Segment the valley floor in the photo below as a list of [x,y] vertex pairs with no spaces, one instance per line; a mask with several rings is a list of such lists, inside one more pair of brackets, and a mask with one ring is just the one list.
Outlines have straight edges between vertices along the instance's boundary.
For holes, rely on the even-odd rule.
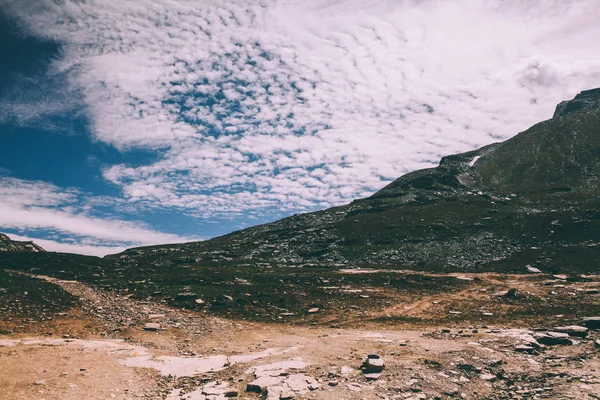
[[[514,291],[492,294],[480,288],[482,284],[498,286],[497,276],[489,274],[454,276],[469,284],[462,290],[444,295],[424,296],[409,302],[400,297],[386,307],[342,315],[329,315],[326,309],[313,310],[311,323],[294,325],[229,320],[116,294],[73,281],[64,281],[48,277],[37,277],[80,300],[64,310],[50,312],[44,307],[34,316],[4,318],[0,325],[0,399],[9,399],[221,399],[232,397],[254,399],[522,399],[541,398],[564,399],[600,399],[600,331],[577,328],[556,328],[563,322],[573,324],[571,315],[547,315],[545,308],[552,306],[552,297],[572,293],[573,298],[588,296],[586,303],[597,303],[598,279],[591,277],[583,283],[554,277],[511,276],[509,282]],[[493,319],[487,323],[448,319],[448,325],[410,322],[427,320],[426,315],[440,313],[441,305],[449,316],[467,314],[475,308],[490,317],[518,301],[534,304],[539,313],[536,324],[530,321]],[[362,364],[368,355],[377,355],[369,363]],[[12,310],[13,305],[0,306],[0,311]],[[484,300],[496,304],[494,313],[491,304],[481,305]],[[551,333],[547,331],[568,332],[571,336]],[[592,329],[595,321],[586,321]]]

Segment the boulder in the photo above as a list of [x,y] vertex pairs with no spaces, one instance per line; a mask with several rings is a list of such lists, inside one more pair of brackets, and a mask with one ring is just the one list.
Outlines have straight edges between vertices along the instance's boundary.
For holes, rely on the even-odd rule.
[[384,360],[377,355],[368,355],[363,361],[361,368],[364,374],[381,373],[385,367]]
[[568,326],[556,327],[554,329],[555,332],[565,333],[569,335],[570,336],[582,337],[586,337],[588,334],[588,328],[581,326],[573,325]]
[[534,337],[538,343],[549,346],[556,345],[571,345],[572,343],[569,338],[569,334],[565,333],[549,331],[545,333],[540,333],[534,334]]
[[600,317],[586,317],[588,318],[584,318],[585,325],[587,328],[596,330],[600,329]]

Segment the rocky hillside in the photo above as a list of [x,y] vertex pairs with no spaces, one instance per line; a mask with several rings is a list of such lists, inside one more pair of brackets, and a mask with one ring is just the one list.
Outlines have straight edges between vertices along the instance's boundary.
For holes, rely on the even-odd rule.
[[597,271],[600,257],[600,222],[598,177],[600,173],[600,88],[580,93],[575,99],[561,103],[552,119],[540,123],[502,143],[493,144],[471,152],[444,157],[438,167],[414,172],[401,177],[369,198],[357,200],[347,205],[313,213],[298,215],[229,234],[209,241],[131,249],[112,257],[147,265],[224,265],[237,264],[258,265],[271,264],[297,266],[314,264],[333,266],[370,267],[435,271],[507,271],[526,272],[529,265],[549,272],[568,271]]
[[7,236],[1,233],[0,234],[0,252],[44,252],[45,250],[41,247],[33,242],[15,241],[12,240]]

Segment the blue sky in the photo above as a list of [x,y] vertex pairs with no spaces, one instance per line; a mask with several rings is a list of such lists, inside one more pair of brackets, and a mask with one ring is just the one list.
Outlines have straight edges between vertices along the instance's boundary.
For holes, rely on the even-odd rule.
[[17,239],[32,238],[50,250],[102,255],[134,246],[204,239],[299,212],[317,210],[367,196],[406,172],[435,165],[441,156],[472,149],[513,136],[534,123],[550,117],[557,102],[600,84],[600,52],[598,47],[600,6],[595,0],[494,2],[429,0],[425,1],[293,0],[270,1],[140,0],[34,1],[4,0],[0,20],[0,230]]

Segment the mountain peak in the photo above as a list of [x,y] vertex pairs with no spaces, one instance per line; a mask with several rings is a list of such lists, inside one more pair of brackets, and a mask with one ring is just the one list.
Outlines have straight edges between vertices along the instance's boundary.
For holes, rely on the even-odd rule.
[[595,88],[597,89],[593,89],[580,92],[574,99],[561,102],[557,106],[554,114],[554,118],[563,116],[570,113],[587,109],[595,109],[600,108],[600,88]]

